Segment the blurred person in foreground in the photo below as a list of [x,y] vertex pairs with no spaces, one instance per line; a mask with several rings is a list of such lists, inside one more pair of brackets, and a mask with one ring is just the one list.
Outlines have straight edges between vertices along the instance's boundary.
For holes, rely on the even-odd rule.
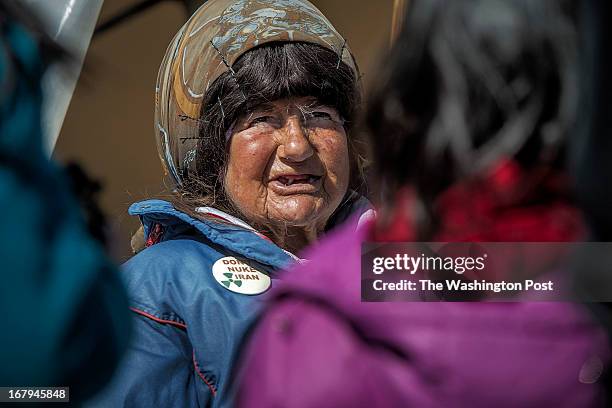
[[571,4],[563,1],[411,0],[404,29],[384,66],[380,83],[374,89],[365,118],[365,128],[370,137],[376,171],[374,185],[382,186],[382,203],[376,220],[355,232],[351,224],[333,234],[305,255],[311,262],[293,268],[286,281],[273,292],[266,311],[249,340],[240,374],[238,406],[329,407],[411,406],[426,407],[586,407],[605,405],[604,372],[610,357],[608,339],[581,305],[568,303],[360,303],[360,246],[361,242],[425,241],[438,242],[571,241],[584,239],[586,229],[571,194],[564,151],[573,124],[577,98],[576,26],[568,16]]
[[261,295],[274,285],[282,268],[299,259],[303,248],[321,237],[353,213],[361,214],[370,204],[350,187],[362,185],[356,150],[350,132],[360,97],[358,70],[346,42],[315,6],[304,0],[220,0],[207,2],[187,21],[170,44],[160,68],[157,87],[155,130],[160,154],[174,189],[169,201],[149,200],[134,204],[129,211],[142,219],[146,247],[124,265],[124,276],[127,283],[137,333],[121,370],[106,394],[93,403],[103,406],[182,407],[231,405],[232,397],[227,386],[232,380],[230,369],[244,332],[258,312]]
[[115,268],[107,258],[101,245],[90,234],[76,199],[71,192],[68,177],[44,154],[41,121],[42,92],[40,79],[51,62],[63,59],[67,64],[70,58],[43,30],[40,22],[24,7],[13,1],[0,1],[0,200],[0,234],[1,238],[0,253],[0,310],[3,315],[3,328],[0,337],[0,386],[70,386],[70,402],[81,401],[101,388],[110,377],[127,343],[129,324],[127,300]]

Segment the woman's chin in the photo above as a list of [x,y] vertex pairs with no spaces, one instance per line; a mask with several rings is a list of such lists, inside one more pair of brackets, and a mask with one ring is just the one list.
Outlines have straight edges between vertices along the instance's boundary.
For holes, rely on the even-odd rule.
[[327,213],[320,197],[314,197],[307,195],[299,195],[301,196],[288,197],[280,203],[276,203],[274,207],[268,209],[268,215],[272,221],[280,222],[290,227],[312,227],[316,228],[316,224],[323,223],[321,219]]

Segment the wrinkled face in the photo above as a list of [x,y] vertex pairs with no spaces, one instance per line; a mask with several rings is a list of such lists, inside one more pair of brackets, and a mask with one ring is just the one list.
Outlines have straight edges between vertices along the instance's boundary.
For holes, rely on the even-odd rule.
[[323,229],[329,217],[339,205],[348,188],[349,178],[349,159],[347,141],[342,119],[334,108],[318,104],[314,98],[288,98],[261,105],[238,119],[233,128],[229,149],[229,161],[225,179],[227,196],[246,217],[248,222],[261,224],[272,228],[281,226]]

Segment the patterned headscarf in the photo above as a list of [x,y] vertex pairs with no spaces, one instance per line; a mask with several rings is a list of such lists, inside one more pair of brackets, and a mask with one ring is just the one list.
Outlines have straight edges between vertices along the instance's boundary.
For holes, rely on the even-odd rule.
[[182,183],[181,177],[185,169],[193,165],[199,134],[198,121],[205,95],[212,83],[225,72],[233,72],[232,65],[246,51],[263,44],[273,42],[305,42],[317,44],[336,52],[341,60],[358,74],[354,59],[344,39],[318,9],[306,0],[210,0],[196,11],[175,36],[167,50],[158,74],[155,105],[155,127],[158,149],[166,174],[172,176],[170,181],[178,185]]

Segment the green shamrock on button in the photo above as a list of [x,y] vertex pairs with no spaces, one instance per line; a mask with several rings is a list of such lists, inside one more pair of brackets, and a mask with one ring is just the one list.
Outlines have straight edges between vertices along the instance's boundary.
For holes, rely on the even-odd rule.
[[242,281],[240,280],[234,280],[233,277],[233,273],[224,273],[223,275],[229,279],[221,282],[222,284],[228,288],[230,287],[233,282],[236,286],[241,287],[242,283]]

